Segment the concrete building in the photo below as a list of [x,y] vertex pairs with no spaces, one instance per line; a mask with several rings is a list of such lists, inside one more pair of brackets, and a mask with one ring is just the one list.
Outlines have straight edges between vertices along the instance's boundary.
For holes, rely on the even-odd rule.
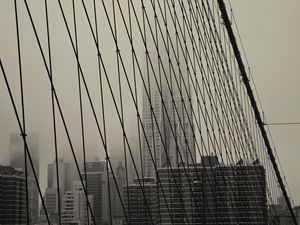
[[[92,219],[88,219],[88,215],[91,218],[91,214],[87,215],[87,205],[86,196],[83,190],[83,189],[82,185],[80,181],[74,181],[73,187],[73,191],[66,191],[64,195],[63,202],[62,207],[63,205],[63,209],[61,215],[61,221],[63,225],[88,225],[92,224],[93,219]],[[93,197],[89,194],[88,199],[92,209],[93,211]]]
[[[9,158],[10,160],[9,165],[15,168],[20,169],[25,172],[24,144],[23,139],[19,134],[15,133],[10,134],[9,151]],[[28,195],[29,202],[30,224],[34,224],[37,222],[39,207],[39,196],[37,187],[36,183],[30,163],[27,157],[27,179],[28,189],[29,197]],[[39,179],[39,138],[38,134],[34,133],[27,133],[26,140],[28,147],[34,166],[34,171]]]
[[0,166],[0,224],[17,225],[27,224],[26,215],[26,197],[25,180],[24,173],[13,168],[9,166]]

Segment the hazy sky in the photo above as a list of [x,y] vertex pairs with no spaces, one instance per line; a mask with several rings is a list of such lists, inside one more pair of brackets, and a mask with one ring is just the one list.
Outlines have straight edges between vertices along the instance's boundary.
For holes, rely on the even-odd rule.
[[[280,1],[281,0],[269,1],[242,1],[235,0],[231,1],[239,27],[252,72],[264,110],[264,113],[269,123],[274,122],[300,122],[300,93],[299,89],[300,79],[299,73],[300,57],[300,28],[299,24],[300,18],[300,2],[296,0]],[[271,131],[278,155],[294,199],[295,203],[300,204],[300,181],[298,173],[300,168],[299,164],[300,154],[299,148],[300,144],[300,125],[290,125],[288,126],[270,126]]]
[[[299,86],[300,82],[299,70],[300,60],[300,30],[299,26],[300,16],[300,2],[296,0],[279,1],[281,0],[265,1],[253,0],[249,1],[233,0],[231,2],[246,52],[264,111],[268,122],[300,122]],[[31,98],[26,101],[33,102],[35,106],[27,106],[26,110],[28,117],[28,130],[40,133],[40,143],[41,166],[53,161],[52,146],[47,145],[51,129],[45,132],[45,128],[51,126],[51,111],[49,93],[49,87],[42,62],[23,3],[21,3],[19,9],[21,25],[23,59],[25,83],[25,94]],[[58,8],[56,2],[49,5],[53,13],[50,18],[55,29],[53,33],[53,54],[57,56],[53,61],[56,76],[58,93],[60,93],[71,131],[71,135],[75,136],[74,140],[75,146],[80,146],[79,136],[74,130],[79,130],[79,125],[72,122],[79,114],[77,105],[70,101],[74,95],[74,90],[67,88],[78,85],[75,78],[66,78],[68,74],[76,74],[75,67],[70,68],[65,65],[75,64],[75,58],[65,58],[64,56],[71,53],[71,47],[65,47],[65,42],[55,42],[56,38],[67,38],[61,17],[58,13]],[[300,125],[288,126],[270,126],[276,149],[294,200],[296,204],[300,204],[300,192],[299,165]],[[0,0],[0,56],[5,66],[15,94],[19,99],[18,85],[17,54],[15,38],[15,22],[12,0]],[[6,88],[1,74],[0,82],[0,164],[7,164],[8,156],[8,143],[9,133],[18,131]],[[93,139],[96,135],[97,131],[94,123],[87,119],[89,127],[87,131],[87,147],[92,153],[90,157],[97,155],[103,159],[103,155],[100,142],[95,143]],[[42,45],[46,46],[44,21],[36,18],[44,18],[43,10],[43,1],[37,2],[29,1],[39,31],[42,36]],[[95,55],[91,38],[85,48],[80,50],[82,54]],[[87,57],[83,59],[86,71],[97,66],[97,61],[89,61]],[[110,146],[115,152],[120,151],[121,146],[114,139],[114,135],[111,135]],[[79,20],[79,31],[88,32],[86,22]],[[68,149],[68,145],[64,137],[59,142],[60,149]],[[129,123],[131,125],[130,114],[135,112],[128,110],[133,105],[126,105]],[[111,123],[107,133],[113,134],[115,125]],[[90,81],[90,88],[95,91],[99,86]],[[102,31],[104,36],[109,33],[107,25]],[[65,137],[63,131],[60,126],[58,132],[59,136]],[[115,60],[113,51],[107,57],[107,59]],[[92,118],[91,110],[86,110],[86,116]],[[69,151],[61,150],[61,155],[70,155]],[[110,47],[105,45],[105,49],[114,48],[113,42]],[[134,124],[128,127],[128,133],[130,133]],[[45,174],[45,166],[39,174]],[[111,104],[107,104],[107,111],[109,112]],[[117,68],[108,68],[112,73]],[[116,118],[116,114],[108,116]],[[99,112],[100,106],[95,108]],[[69,3],[64,2],[67,8]],[[79,15],[84,12],[79,10]],[[83,39],[78,41],[84,43]],[[43,177],[41,183],[45,182]],[[71,21],[71,17],[66,18]]]

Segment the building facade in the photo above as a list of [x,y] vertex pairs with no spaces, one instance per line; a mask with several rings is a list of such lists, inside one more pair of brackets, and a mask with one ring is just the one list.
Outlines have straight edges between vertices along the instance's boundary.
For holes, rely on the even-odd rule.
[[12,167],[8,166],[0,166],[0,224],[7,225],[21,225],[27,223],[26,214],[26,197],[25,180],[24,173],[20,171],[16,170]]

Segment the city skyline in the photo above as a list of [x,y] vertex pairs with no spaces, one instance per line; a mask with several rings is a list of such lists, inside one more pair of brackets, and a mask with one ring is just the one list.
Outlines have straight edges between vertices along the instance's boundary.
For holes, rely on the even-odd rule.
[[[218,216],[219,212],[227,218],[233,214],[228,207],[237,207],[238,215],[233,216],[230,221],[239,221],[239,217],[260,220],[263,225],[267,214],[267,220],[286,218],[290,214],[295,225],[300,201],[300,185],[297,175],[300,107],[297,103],[299,94],[297,85],[300,81],[297,68],[300,52],[298,41],[300,33],[296,28],[299,17],[300,3],[292,0],[287,3],[278,2],[274,4],[253,2],[245,4],[234,0],[199,1],[104,1],[82,2],[72,1],[47,1],[31,3],[14,1],[0,3],[0,29],[7,31],[0,34],[0,99],[1,103],[0,130],[0,165],[11,166],[17,171],[27,173],[25,180],[28,184],[27,201],[31,224],[44,223],[47,218],[43,211],[39,211],[43,198],[51,213],[50,219],[57,221],[58,206],[70,219],[80,205],[78,223],[91,223],[86,202],[81,201],[85,194],[86,200],[90,199],[97,225],[124,225],[124,209],[130,214],[130,197],[141,194],[146,204],[147,195],[157,194],[156,210],[158,223],[167,224],[174,218],[176,222],[184,224],[198,217],[192,213],[188,198],[201,206],[202,196],[227,202],[221,210],[209,199],[204,208],[218,208],[214,214]],[[239,205],[244,193],[245,182],[262,192],[259,204],[255,195],[250,201],[248,210]],[[225,185],[224,198],[215,191],[205,187],[205,176],[213,176],[214,180],[207,179],[215,187],[222,183],[219,172],[234,185]],[[203,209],[201,220],[205,225],[211,215]],[[24,156],[25,149],[30,153],[36,178],[28,160]],[[238,168],[242,168],[247,181],[240,179]],[[258,181],[260,187],[250,183],[261,175],[264,179]],[[172,211],[162,204],[162,198],[170,203]],[[73,182],[81,179],[83,183],[73,186]],[[134,211],[144,210],[136,204]],[[189,179],[195,172],[200,176]],[[184,192],[188,186],[194,191]],[[28,149],[24,146],[23,139],[27,141]],[[25,158],[29,168],[24,168]],[[254,176],[247,173],[247,167]],[[259,205],[266,201],[264,208]],[[247,216],[240,209],[248,212]],[[289,223],[283,219],[281,223]]]
[[[295,104],[289,104],[292,102],[297,102],[298,95],[297,88],[298,81],[296,68],[299,49],[294,44],[299,38],[299,32],[293,26],[297,27],[298,15],[296,12],[300,7],[298,1],[292,0],[287,4],[281,2],[277,2],[273,6],[268,17],[265,17],[265,9],[269,9],[268,3],[261,4],[256,1],[243,4],[237,1],[232,1],[232,6],[239,26],[239,30],[244,43],[251,67],[251,71],[259,94],[261,102],[264,107],[263,112],[269,122],[291,122],[298,121],[299,107]],[[299,126],[272,126],[270,128],[275,142],[275,146],[288,183],[293,183],[290,188],[295,198],[295,202],[300,202],[300,195],[298,192],[300,186],[294,173],[294,169],[297,165],[297,157],[293,157],[297,152]],[[48,165],[50,156],[54,155],[54,148],[48,138],[51,134],[44,129],[52,124],[41,120],[41,115],[48,115],[44,108],[38,108],[43,112],[38,114],[35,107],[29,106],[26,111],[28,110],[28,121],[33,121],[32,117],[37,118],[38,122],[26,127],[31,131],[39,133],[43,143],[47,143],[42,150],[47,157],[41,159],[44,163]],[[8,99],[0,99],[7,107],[3,111],[3,118],[1,118],[1,127],[7,128],[1,131],[0,140],[0,146],[2,154],[0,160],[2,164],[8,165],[9,155],[8,149],[9,143],[9,133],[18,132]],[[95,141],[95,134],[88,138],[89,147],[89,152],[94,152],[92,158],[96,155],[103,157],[99,150],[98,141]],[[27,69],[26,73],[30,80],[42,80],[33,75],[42,73],[40,69]],[[15,58],[16,48],[7,48],[1,44],[1,53],[6,54],[8,51],[11,59]],[[36,90],[27,88],[27,92],[28,98],[43,105],[39,100],[39,96],[35,96]],[[65,151],[64,155],[69,155],[69,148],[67,143],[63,138],[59,147],[60,151]],[[12,33],[13,29],[2,35],[4,40],[14,40]],[[111,143],[112,155],[122,146],[122,143]],[[282,20],[277,17],[282,9],[286,12],[291,11],[296,13],[290,13]],[[9,69],[13,74],[17,74],[15,66],[9,65]],[[249,20],[252,16],[251,11],[257,11],[258,16]],[[3,85],[1,97],[8,96]],[[277,33],[278,27],[284,27],[285,32]],[[13,11],[7,11],[2,7],[4,12],[0,14],[4,16]],[[6,26],[5,19],[3,19],[1,24],[2,28]],[[281,53],[276,58],[277,47]],[[274,96],[279,102],[278,104],[273,102]],[[25,81],[25,86],[32,86],[30,83]],[[66,101],[70,102],[70,96],[69,92]],[[17,80],[17,77],[11,76],[11,80]],[[260,22],[260,18],[265,18],[264,23]],[[12,3],[3,3],[4,5],[11,6]],[[25,12],[21,13],[22,17],[26,18]],[[46,186],[46,180],[42,180],[43,185]],[[287,36],[290,41],[283,41]],[[264,35],[256,35],[257,31]],[[62,73],[59,67],[57,73]],[[34,43],[27,46],[33,47]],[[78,149],[81,144],[77,143]],[[61,26],[59,30],[64,31]],[[285,88],[280,88],[282,84]],[[75,111],[73,107],[70,111]],[[283,45],[287,45],[286,49]],[[25,62],[29,61],[25,58]],[[44,173],[47,169],[43,169]],[[80,139],[75,138],[75,141]],[[284,107],[277,107],[281,105]],[[80,136],[75,134],[76,137]]]

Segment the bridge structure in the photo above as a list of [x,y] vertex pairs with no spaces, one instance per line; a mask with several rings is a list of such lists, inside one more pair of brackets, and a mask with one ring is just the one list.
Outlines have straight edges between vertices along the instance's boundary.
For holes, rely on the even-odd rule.
[[[65,224],[74,224],[66,219],[67,210],[66,193],[62,192],[62,183],[58,160],[67,153],[74,165],[74,172],[80,192],[85,200],[84,220],[77,224],[187,224],[278,224],[278,198],[283,199],[288,218],[296,225],[297,221],[287,184],[280,166],[254,83],[238,33],[238,29],[230,1],[190,0],[151,0],[147,1],[121,0],[91,0],[19,1],[0,2],[1,7],[5,8],[7,19],[12,26],[7,27],[5,44],[12,54],[1,55],[1,85],[7,104],[0,107],[10,108],[15,127],[15,132],[21,134],[24,165],[25,195],[22,222],[26,224],[38,224],[31,217],[29,176],[31,172],[38,195],[45,224]],[[34,163],[34,154],[28,141],[31,132],[37,129],[42,137],[41,147],[47,150],[40,155],[54,159],[55,173],[55,215],[51,214],[45,193],[41,173]],[[90,198],[92,192],[89,175],[90,154],[96,154],[104,160],[101,178],[104,184],[101,190],[101,215],[96,214],[96,194]],[[125,167],[115,168],[117,161],[121,161]],[[46,166],[40,162],[40,166],[45,171]]]

